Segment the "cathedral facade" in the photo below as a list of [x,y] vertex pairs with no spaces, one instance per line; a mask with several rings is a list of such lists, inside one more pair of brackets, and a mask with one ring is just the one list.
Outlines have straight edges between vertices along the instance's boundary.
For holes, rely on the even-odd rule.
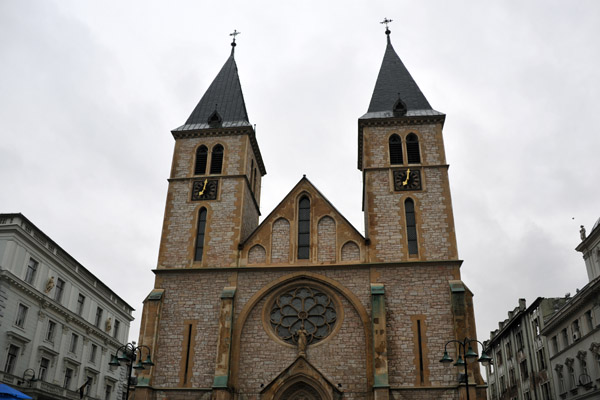
[[[440,362],[447,341],[476,337],[472,294],[461,280],[443,138],[445,115],[432,108],[394,50],[387,30],[387,46],[368,110],[358,121],[358,167],[363,175],[364,237],[305,176],[259,225],[261,179],[267,173],[254,131],[247,114],[233,51],[185,124],[172,131],[175,144],[154,288],[145,299],[139,343],[150,347],[155,366],[139,374],[135,397],[154,399],[465,399],[465,385],[458,380],[459,371]],[[485,385],[476,362],[469,365],[469,394],[471,399],[485,399]],[[447,351],[456,360],[458,350],[451,344]]]

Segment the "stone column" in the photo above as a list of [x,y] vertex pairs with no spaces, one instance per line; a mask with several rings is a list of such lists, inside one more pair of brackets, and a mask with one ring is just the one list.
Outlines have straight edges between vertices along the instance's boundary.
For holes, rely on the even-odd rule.
[[233,323],[233,303],[236,287],[225,287],[221,295],[221,307],[219,317],[219,326],[217,346],[217,354],[216,358],[215,375],[213,383],[213,399],[218,400],[224,400],[232,398],[228,387],[230,371],[231,342]]
[[385,400],[389,399],[388,359],[387,350],[386,319],[386,313],[384,293],[384,285],[375,283],[371,284],[372,306],[373,353],[374,371],[374,400]]

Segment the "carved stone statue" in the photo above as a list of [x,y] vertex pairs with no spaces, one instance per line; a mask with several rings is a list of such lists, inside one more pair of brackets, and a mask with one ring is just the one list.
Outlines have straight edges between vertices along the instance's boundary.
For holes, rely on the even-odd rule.
[[110,332],[112,327],[112,321],[110,316],[106,321],[105,324],[105,330],[106,332]]
[[298,351],[298,356],[301,356],[306,357],[307,340],[307,336],[308,332],[303,328],[302,328],[297,331],[298,339],[297,338]]
[[584,226],[582,225],[579,227],[581,228],[580,231],[580,236],[581,240],[585,240],[586,238],[586,230]]
[[45,293],[49,293],[55,285],[54,278],[52,275],[47,282],[45,290]]

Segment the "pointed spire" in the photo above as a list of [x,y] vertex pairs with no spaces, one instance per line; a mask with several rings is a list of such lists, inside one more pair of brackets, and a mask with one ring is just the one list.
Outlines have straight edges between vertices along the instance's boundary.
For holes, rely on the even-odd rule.
[[183,126],[179,127],[174,131],[182,131],[215,128],[218,127],[237,127],[246,126],[251,127],[247,113],[240,82],[237,67],[234,56],[234,50],[236,45],[235,38],[240,32],[234,31],[231,35],[233,38],[231,54]]
[[377,118],[408,115],[443,115],[434,111],[410,74],[393,48],[390,37],[391,32],[387,24],[393,21],[386,18],[382,23],[386,24],[386,28],[385,32],[387,40],[387,44],[384,56],[368,110],[368,112],[362,118]]

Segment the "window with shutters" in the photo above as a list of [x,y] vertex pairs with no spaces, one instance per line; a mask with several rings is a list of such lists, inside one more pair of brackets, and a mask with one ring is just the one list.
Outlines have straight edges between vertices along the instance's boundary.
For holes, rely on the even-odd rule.
[[411,132],[406,138],[407,159],[409,164],[417,164],[421,162],[420,156],[419,141],[417,135]]
[[210,174],[221,174],[222,171],[223,157],[224,150],[222,145],[218,144],[213,147],[211,157]]
[[196,242],[196,246],[194,260],[196,261],[200,261],[202,260],[205,237],[205,233],[207,214],[207,209],[203,207],[199,210],[198,221]]
[[389,139],[389,150],[390,164],[392,165],[403,164],[402,143],[401,138],[396,134],[392,134]]
[[196,153],[195,165],[194,172],[195,175],[201,175],[206,173],[207,162],[208,154],[208,147],[202,145],[197,148]]
[[310,249],[310,201],[306,195],[300,199],[299,205],[298,224],[298,259],[309,259]]
[[408,251],[409,255],[417,255],[418,253],[417,231],[416,226],[416,218],[415,214],[414,201],[409,198],[405,202],[406,225],[407,231]]

